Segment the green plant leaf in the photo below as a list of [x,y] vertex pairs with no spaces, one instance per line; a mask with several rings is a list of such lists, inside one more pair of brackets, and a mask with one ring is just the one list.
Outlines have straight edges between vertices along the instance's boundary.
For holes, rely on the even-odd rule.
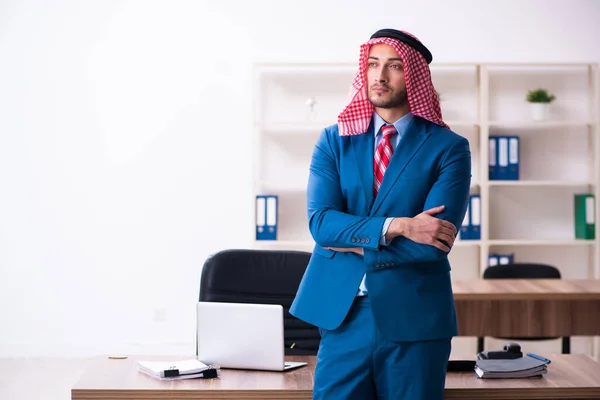
[[557,97],[551,93],[547,89],[539,88],[534,90],[529,90],[525,99],[529,102],[536,103],[549,103],[553,101]]

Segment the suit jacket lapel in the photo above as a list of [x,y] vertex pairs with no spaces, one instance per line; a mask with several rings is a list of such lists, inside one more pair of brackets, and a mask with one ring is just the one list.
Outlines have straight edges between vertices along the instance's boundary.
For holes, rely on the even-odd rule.
[[377,211],[385,200],[393,186],[408,164],[430,135],[426,129],[426,125],[414,117],[409,124],[393,154],[385,174],[377,196],[370,213],[372,215]]
[[373,174],[374,146],[375,140],[374,142],[373,122],[365,133],[352,136],[351,141],[358,171],[361,181],[365,198],[366,212],[368,212],[373,202],[373,194],[374,178]]

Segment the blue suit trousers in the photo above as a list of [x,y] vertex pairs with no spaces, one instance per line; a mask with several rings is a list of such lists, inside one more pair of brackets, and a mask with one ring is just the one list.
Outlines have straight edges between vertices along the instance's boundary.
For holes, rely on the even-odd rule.
[[320,329],[322,337],[317,357],[313,395],[314,400],[439,400],[443,400],[447,364],[451,349],[451,338],[425,341],[397,342],[384,339],[376,326],[368,297],[356,297],[348,314],[341,325],[333,330]]

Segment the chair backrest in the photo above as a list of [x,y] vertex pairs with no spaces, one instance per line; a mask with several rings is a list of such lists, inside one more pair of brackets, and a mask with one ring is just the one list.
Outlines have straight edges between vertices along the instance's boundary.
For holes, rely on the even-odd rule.
[[489,267],[484,270],[483,278],[486,279],[561,279],[561,272],[555,267],[550,265],[537,263],[511,263],[492,266]]
[[289,310],[312,253],[297,251],[256,250],[224,250],[213,255],[205,261],[201,276],[199,301],[207,301],[270,304],[278,304],[284,307],[284,342],[286,355],[316,355],[320,340],[320,334],[316,327],[298,319],[290,314]]

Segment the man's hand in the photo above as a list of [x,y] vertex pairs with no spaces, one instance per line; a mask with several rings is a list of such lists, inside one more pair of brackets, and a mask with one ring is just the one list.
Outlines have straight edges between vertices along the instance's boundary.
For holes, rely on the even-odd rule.
[[361,248],[343,248],[329,247],[325,247],[325,249],[331,250],[339,252],[352,252],[362,256],[363,254],[364,256],[363,249]]
[[450,222],[435,217],[433,216],[443,211],[445,207],[442,205],[425,211],[412,218],[396,218],[391,222],[385,239],[390,240],[397,236],[403,236],[415,242],[422,244],[427,244],[436,247],[445,252],[449,252],[453,245],[457,231],[457,228]]

